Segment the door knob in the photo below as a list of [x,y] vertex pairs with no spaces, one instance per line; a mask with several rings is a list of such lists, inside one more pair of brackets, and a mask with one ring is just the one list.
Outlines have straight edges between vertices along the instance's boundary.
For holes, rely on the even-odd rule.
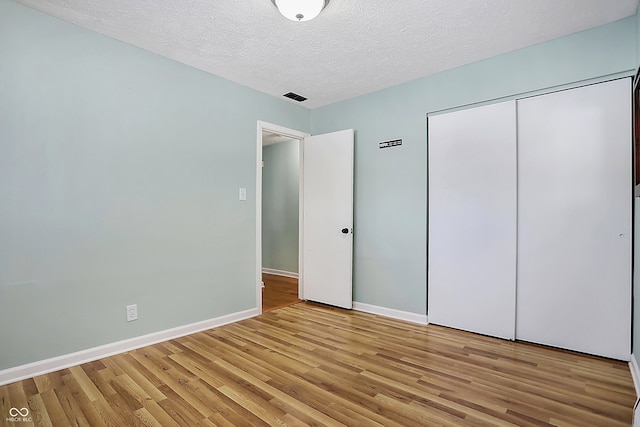
[[349,229],[348,228],[344,228],[341,230],[343,234],[347,234],[349,233]]

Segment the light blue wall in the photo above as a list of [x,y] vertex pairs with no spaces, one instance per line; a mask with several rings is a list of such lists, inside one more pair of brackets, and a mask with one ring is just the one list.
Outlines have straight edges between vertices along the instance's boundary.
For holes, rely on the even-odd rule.
[[[350,128],[356,129],[355,162],[355,200],[354,297],[356,301],[425,315],[427,304],[427,230],[426,113],[502,98],[509,98],[613,75],[629,75],[635,67],[636,18],[632,17],[608,25],[523,49],[315,110],[312,114],[311,132],[315,134]],[[377,148],[380,141],[403,138],[403,146],[381,150]]]
[[296,139],[270,145],[263,148],[263,158],[264,164],[262,178],[263,185],[262,202],[262,267],[294,273],[298,272],[299,207],[299,143]]
[[[256,307],[255,260],[256,127],[259,119],[308,132],[311,113],[307,110],[26,8],[9,0],[0,0],[0,369],[10,367]],[[139,321],[125,323],[125,304],[138,303]],[[238,201],[238,187],[248,188],[248,201]]]

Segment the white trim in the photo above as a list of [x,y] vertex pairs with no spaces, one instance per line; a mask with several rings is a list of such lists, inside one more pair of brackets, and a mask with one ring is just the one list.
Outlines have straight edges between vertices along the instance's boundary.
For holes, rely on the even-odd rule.
[[264,124],[258,120],[257,125],[256,162],[256,187],[255,191],[256,197],[256,262],[256,270],[255,274],[256,286],[256,306],[260,313],[262,313],[262,289],[265,285],[262,281],[262,210],[262,177],[263,159],[262,155],[263,149],[263,143],[262,136]]
[[629,366],[634,385],[635,390],[636,394],[636,401],[634,405],[633,410],[632,426],[637,427],[640,425],[638,418],[640,415],[637,415],[639,405],[640,397],[640,368],[636,359],[635,355],[632,353],[630,357]]
[[262,135],[263,131],[274,133],[296,139],[300,141],[299,148],[300,163],[299,167],[300,181],[299,186],[300,190],[299,201],[300,208],[299,223],[299,281],[298,285],[299,291],[299,298],[303,300],[303,280],[301,280],[303,270],[302,247],[302,211],[302,181],[303,159],[303,146],[302,142],[304,138],[310,136],[310,134],[259,120],[257,121],[256,166],[256,305],[260,313],[262,313],[262,214],[262,150],[263,146]]
[[627,78],[632,78],[632,82],[637,70],[635,69],[628,70],[582,80],[543,88],[529,91],[521,92],[509,95],[466,104],[459,105],[439,110],[435,110],[427,113],[427,117],[468,109],[501,102],[523,99],[552,93],[567,90],[574,89],[595,84],[603,83],[615,80]]
[[296,280],[299,276],[298,273],[294,272],[290,272],[281,270],[266,268],[262,267],[262,273],[267,274],[280,276],[292,278],[296,278]]
[[417,314],[384,307],[361,303],[354,301],[353,306],[354,310],[378,315],[419,324],[426,325],[429,323],[426,315]]
[[125,352],[183,336],[225,325],[256,316],[261,313],[257,308],[237,312],[211,319],[169,329],[111,343],[88,349],[35,362],[3,370],[0,370],[0,386],[36,376],[52,372]]
[[304,258],[303,254],[304,242],[304,176],[303,172],[304,170],[304,150],[305,146],[303,137],[299,142],[299,191],[298,195],[299,199],[299,213],[298,236],[298,246],[299,250],[298,261],[298,298],[304,300]]
[[632,352],[630,359],[629,366],[633,381],[637,397],[640,397],[640,368],[635,356]]
[[[261,138],[263,130],[269,132],[274,133],[294,139],[300,140],[311,135],[308,133],[288,128],[278,125],[259,120],[258,121],[258,127],[260,130],[260,140]],[[260,148],[263,146],[261,144]]]

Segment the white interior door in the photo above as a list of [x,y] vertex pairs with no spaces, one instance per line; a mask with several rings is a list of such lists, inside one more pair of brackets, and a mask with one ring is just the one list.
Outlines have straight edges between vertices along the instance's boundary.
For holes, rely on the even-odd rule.
[[302,144],[303,155],[302,196],[303,200],[302,249],[303,260],[301,273],[303,294],[304,299],[346,308],[352,308],[353,197],[354,130],[345,130],[332,133],[306,137]]
[[519,205],[518,244],[517,338],[524,340],[628,361],[630,353],[631,295],[631,164],[631,92],[629,78],[526,99],[518,101],[518,158],[518,201]]
[[428,124],[428,220],[428,322],[512,340],[515,332],[516,224],[517,212],[516,187],[516,112],[515,101],[496,104],[429,117]]

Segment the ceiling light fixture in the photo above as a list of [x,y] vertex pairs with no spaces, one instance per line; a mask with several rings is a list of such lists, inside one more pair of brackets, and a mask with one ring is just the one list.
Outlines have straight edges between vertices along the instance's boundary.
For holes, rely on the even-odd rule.
[[329,2],[329,0],[271,0],[283,16],[293,21],[308,21],[317,17],[324,8]]

